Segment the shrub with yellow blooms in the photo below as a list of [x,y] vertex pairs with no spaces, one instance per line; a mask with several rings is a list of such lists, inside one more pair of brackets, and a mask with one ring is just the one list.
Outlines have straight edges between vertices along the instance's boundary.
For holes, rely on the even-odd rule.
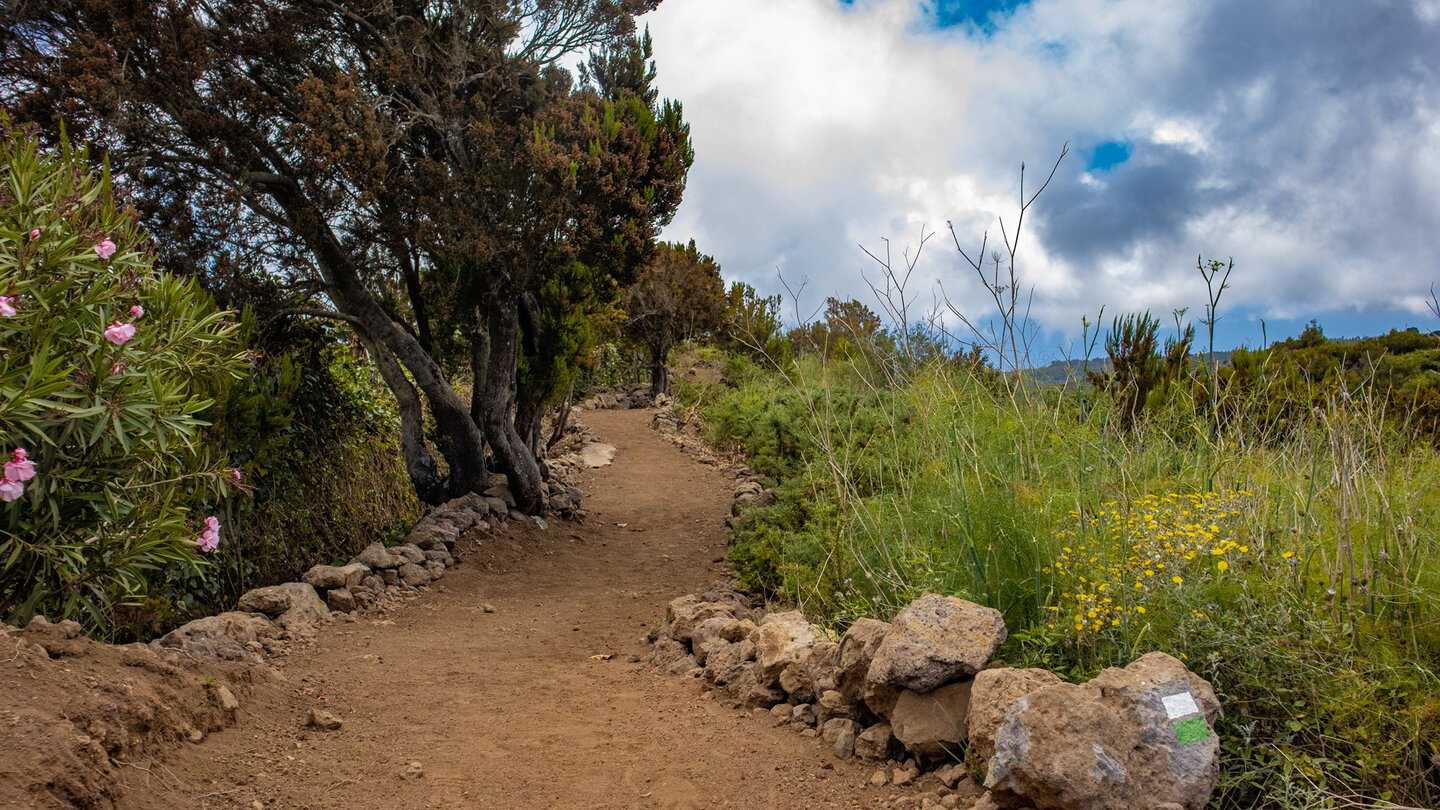
[[1061,550],[1051,564],[1040,571],[1051,577],[1053,595],[1046,627],[1070,635],[1078,643],[1093,643],[1098,635],[1130,632],[1159,598],[1192,582],[1230,576],[1233,561],[1249,553],[1249,547],[1236,537],[1235,523],[1248,492],[1227,490],[1192,494],[1147,495],[1125,506],[1115,500],[1103,504],[1092,512],[1070,511],[1071,523],[1054,530]]

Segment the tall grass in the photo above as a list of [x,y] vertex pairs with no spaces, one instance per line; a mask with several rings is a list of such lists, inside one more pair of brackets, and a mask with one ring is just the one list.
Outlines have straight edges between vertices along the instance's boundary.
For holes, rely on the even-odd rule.
[[1075,385],[1015,395],[1011,383],[956,360],[934,360],[911,368],[863,350],[828,360],[811,356],[766,371],[735,358],[729,372],[736,387],[705,392],[710,439],[745,451],[755,468],[775,479],[782,496],[774,506],[748,512],[733,538],[732,557],[744,581],[842,626],[863,615],[888,619],[899,607],[928,590],[955,595],[1002,610],[1012,635],[999,657],[1081,678],[1156,648],[1179,656],[1225,697],[1220,729],[1227,750],[1218,807],[1431,806],[1440,796],[1440,681],[1440,562],[1440,459],[1374,396],[1337,393],[1282,402],[1266,385],[1227,390],[1202,373],[1194,386],[1176,385],[1128,429],[1112,394]]

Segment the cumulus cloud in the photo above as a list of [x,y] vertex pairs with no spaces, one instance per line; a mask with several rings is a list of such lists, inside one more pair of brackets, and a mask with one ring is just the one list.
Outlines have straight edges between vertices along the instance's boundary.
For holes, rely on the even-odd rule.
[[[777,270],[793,283],[808,278],[808,296],[868,297],[862,274],[875,266],[857,247],[916,246],[923,226],[938,231],[917,271],[923,299],[937,281],[964,311],[983,310],[983,295],[942,231],[950,220],[968,249],[1003,216],[1013,228],[1022,162],[1028,191],[1038,187],[1063,142],[1074,150],[1027,218],[1021,273],[1035,288],[1034,314],[1046,330],[1073,331],[1084,312],[1193,307],[1204,291],[1194,269],[1197,253],[1237,259],[1231,304],[1254,316],[1284,318],[1344,310],[1412,314],[1440,268],[1440,243],[1429,234],[1440,220],[1440,13],[1434,0],[1264,3],[1235,0],[1046,0],[997,4],[994,15],[968,21],[946,0],[668,0],[650,17],[662,92],[684,102],[697,153],[684,205],[666,236],[696,241],[719,259],[728,278],[748,281],[765,293],[781,291]],[[1110,167],[1090,166],[1095,147],[1123,143],[1129,158]]]

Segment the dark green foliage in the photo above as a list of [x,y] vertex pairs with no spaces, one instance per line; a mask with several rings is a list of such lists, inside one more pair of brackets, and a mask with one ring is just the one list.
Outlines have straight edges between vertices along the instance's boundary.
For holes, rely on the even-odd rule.
[[726,295],[724,327],[720,336],[721,347],[729,351],[746,353],[755,358],[768,358],[777,363],[784,363],[790,350],[789,340],[783,333],[779,312],[781,296],[759,297],[754,288],[743,282],[736,281],[731,285]]
[[214,423],[204,439],[216,454],[228,454],[232,467],[239,469],[251,497],[203,506],[221,517],[224,540],[206,577],[176,573],[164,579],[144,607],[121,615],[116,638],[147,638],[196,616],[228,609],[246,589],[295,580],[313,564],[344,562],[370,542],[399,534],[420,515],[421,507],[407,483],[394,436],[396,418],[389,395],[367,360],[355,352],[331,323],[287,317],[261,323],[250,308],[241,323],[256,361],[252,374],[219,391]]
[[725,306],[724,289],[719,266],[712,257],[699,252],[692,239],[688,244],[661,244],[653,258],[641,269],[638,280],[625,290],[626,332],[649,351],[652,374],[652,393],[669,393],[669,376],[665,366],[671,349],[676,343],[709,335],[722,326]]
[[855,299],[841,301],[833,297],[827,299],[823,318],[790,331],[789,338],[796,353],[813,353],[832,358],[853,358],[867,353],[871,356],[892,356],[895,351],[895,342],[873,310]]
[[1087,375],[1097,387],[1107,388],[1115,399],[1120,428],[1126,432],[1132,431],[1148,406],[1168,404],[1169,395],[1176,385],[1186,378],[1194,335],[1193,325],[1187,326],[1176,338],[1167,338],[1163,356],[1157,352],[1157,334],[1159,322],[1147,312],[1139,315],[1129,315],[1115,318],[1105,340],[1105,347],[1111,366],[1109,373],[1087,371]]

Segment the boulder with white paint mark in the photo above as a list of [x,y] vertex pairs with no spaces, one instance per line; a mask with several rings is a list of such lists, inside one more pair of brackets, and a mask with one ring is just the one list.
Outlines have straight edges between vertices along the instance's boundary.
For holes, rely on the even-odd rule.
[[1191,810],[1201,810],[1208,802],[1218,776],[1220,744],[1212,728],[1219,706],[1210,685],[1165,653],[1150,653],[1123,669],[1107,669],[1086,685],[1054,684],[1028,693],[1011,704],[995,737],[995,752],[989,761],[986,785],[994,801],[1004,807],[1030,806],[1063,810],[1146,810],[1169,803]]

